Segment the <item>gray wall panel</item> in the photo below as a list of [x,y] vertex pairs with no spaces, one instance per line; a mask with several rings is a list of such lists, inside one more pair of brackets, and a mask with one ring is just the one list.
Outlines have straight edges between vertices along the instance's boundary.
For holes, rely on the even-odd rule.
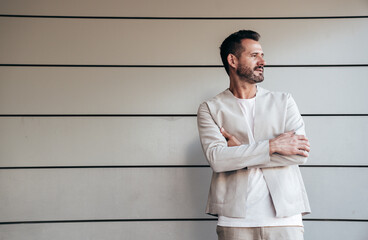
[[[207,168],[136,168],[132,169],[46,169],[24,170],[2,170],[0,177],[0,221],[24,221],[90,219],[135,219],[166,218],[202,218],[207,217],[204,212],[210,180],[211,170]],[[305,218],[349,219],[368,219],[368,210],[365,205],[368,200],[368,193],[364,191],[368,177],[368,168],[303,168],[302,171],[311,203],[312,213]]]
[[[31,118],[5,117],[0,119],[0,167],[33,166],[77,166],[100,165],[202,165],[207,164],[200,145],[195,117],[85,117],[73,118],[37,117]],[[367,165],[367,158],[363,150],[366,146],[366,137],[368,133],[368,117],[339,117],[304,117],[308,134],[312,147],[308,165]],[[330,138],[337,133],[338,137]]]
[[204,212],[210,179],[211,171],[207,168],[174,169],[170,168],[156,168],[152,169],[62,169],[23,170],[5,171],[0,174],[0,196],[5,196],[0,199],[0,221],[39,220],[91,219],[104,219],[179,218],[206,217]]
[[200,103],[209,97],[228,87],[228,80],[225,70],[218,68],[213,69],[203,68],[31,68],[5,67],[0,69],[0,112],[4,114],[18,113],[75,113],[79,114],[83,113],[132,114],[138,113],[143,114],[179,114],[195,114]]
[[336,16],[359,15],[366,15],[368,8],[367,2],[363,0],[350,0],[348,5],[344,0],[328,0],[322,1],[314,0],[304,1],[282,0],[276,2],[271,0],[263,1],[262,7],[259,7],[259,3],[255,1],[250,1],[230,0],[225,2],[221,1],[202,0],[200,1],[191,0],[185,1],[172,1],[158,0],[154,1],[144,0],[127,0],[121,1],[107,0],[103,1],[95,0],[80,0],[76,1],[70,0],[54,0],[50,1],[40,0],[35,0],[31,3],[26,0],[1,0],[0,3],[1,14],[31,14],[54,15],[80,15],[89,16],[93,15],[112,16],[175,17],[179,16],[188,17],[209,17],[213,16],[236,17],[272,17],[279,16],[283,17],[288,16]]
[[[106,239],[113,240],[129,239],[152,240],[213,240],[217,239],[216,230],[216,221],[177,221],[173,222],[110,222],[88,223],[70,223],[48,224],[3,225],[0,225],[0,240],[63,240],[79,240],[83,239],[96,240]],[[305,240],[323,240],[327,239],[342,240],[365,240],[368,233],[368,222],[332,222],[310,221],[304,221],[305,231]]]
[[368,112],[368,97],[365,90],[368,89],[368,67],[333,67],[331,68],[274,68],[266,69],[265,78],[264,82],[260,85],[272,91],[290,92],[293,96],[298,105],[300,112],[304,114],[367,114]]
[[65,165],[70,166],[89,165],[202,165],[206,163],[199,141],[195,117],[183,117],[185,118],[169,117],[164,118],[152,117],[145,118],[141,117],[113,118],[96,118],[0,118],[0,166],[52,166]]
[[[1,67],[0,72],[0,114],[65,114],[72,113],[77,114],[100,113],[115,114],[195,114],[201,102],[214,96],[228,87],[229,81],[224,69],[220,68],[47,68]],[[275,91],[291,92],[299,107],[301,113],[308,114],[357,114],[368,113],[368,104],[362,104],[368,101],[366,93],[368,86],[368,67],[334,67],[330,68],[266,68],[265,80],[260,86]]]
[[309,160],[307,164],[315,165],[363,165],[368,166],[368,159],[364,151],[367,146],[367,142],[366,137],[368,133],[368,116],[355,116],[353,117],[341,116],[335,117],[304,117],[308,137],[310,141],[311,149]]
[[301,170],[307,190],[312,210],[312,214],[306,216],[306,218],[346,219],[368,219],[368,210],[367,206],[368,198],[368,192],[366,191],[366,187],[368,180],[368,168],[341,168],[302,168]]
[[328,239],[339,240],[366,240],[368,235],[368,222],[347,222],[349,221],[341,222],[331,222],[325,221],[327,222],[317,221],[304,221],[305,230],[305,234],[304,236],[305,240],[324,240]]
[[244,28],[257,30],[263,35],[261,40],[268,64],[366,64],[368,60],[368,48],[362,48],[368,40],[368,19],[340,19],[274,20],[193,20],[189,21],[177,20],[138,20],[86,19],[0,18],[1,35],[0,44],[0,63],[25,64],[130,64],[136,65],[153,64],[157,65],[164,64],[174,65],[179,64],[200,65],[221,64],[217,49],[224,38],[230,33]]

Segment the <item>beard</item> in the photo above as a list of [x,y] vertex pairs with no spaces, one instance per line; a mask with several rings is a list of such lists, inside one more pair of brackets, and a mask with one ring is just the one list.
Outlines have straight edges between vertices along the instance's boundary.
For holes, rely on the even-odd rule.
[[242,65],[240,65],[236,71],[237,75],[239,76],[241,80],[252,84],[262,82],[264,79],[263,73],[258,76],[255,75],[254,72],[256,69],[260,68],[259,66],[254,68],[253,70],[250,68],[246,66]]

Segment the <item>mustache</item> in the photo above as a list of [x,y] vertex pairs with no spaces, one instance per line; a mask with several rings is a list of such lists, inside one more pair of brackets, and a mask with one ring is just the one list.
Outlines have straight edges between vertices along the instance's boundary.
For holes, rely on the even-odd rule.
[[264,70],[264,67],[262,66],[258,66],[253,69],[255,70],[260,69]]

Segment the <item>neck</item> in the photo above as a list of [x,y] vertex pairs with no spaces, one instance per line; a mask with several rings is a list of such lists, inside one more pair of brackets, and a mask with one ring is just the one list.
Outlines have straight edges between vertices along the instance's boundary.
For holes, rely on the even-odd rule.
[[237,82],[235,79],[231,79],[230,77],[230,85],[229,89],[233,94],[236,97],[242,99],[249,99],[255,97],[257,90],[256,84],[253,84],[239,80]]

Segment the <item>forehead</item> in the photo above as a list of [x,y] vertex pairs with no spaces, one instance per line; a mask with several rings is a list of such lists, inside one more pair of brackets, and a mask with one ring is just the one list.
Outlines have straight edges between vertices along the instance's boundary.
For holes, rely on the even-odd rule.
[[263,53],[262,47],[258,41],[255,41],[251,39],[243,39],[241,43],[244,49],[245,49],[245,53],[250,53],[259,52]]

